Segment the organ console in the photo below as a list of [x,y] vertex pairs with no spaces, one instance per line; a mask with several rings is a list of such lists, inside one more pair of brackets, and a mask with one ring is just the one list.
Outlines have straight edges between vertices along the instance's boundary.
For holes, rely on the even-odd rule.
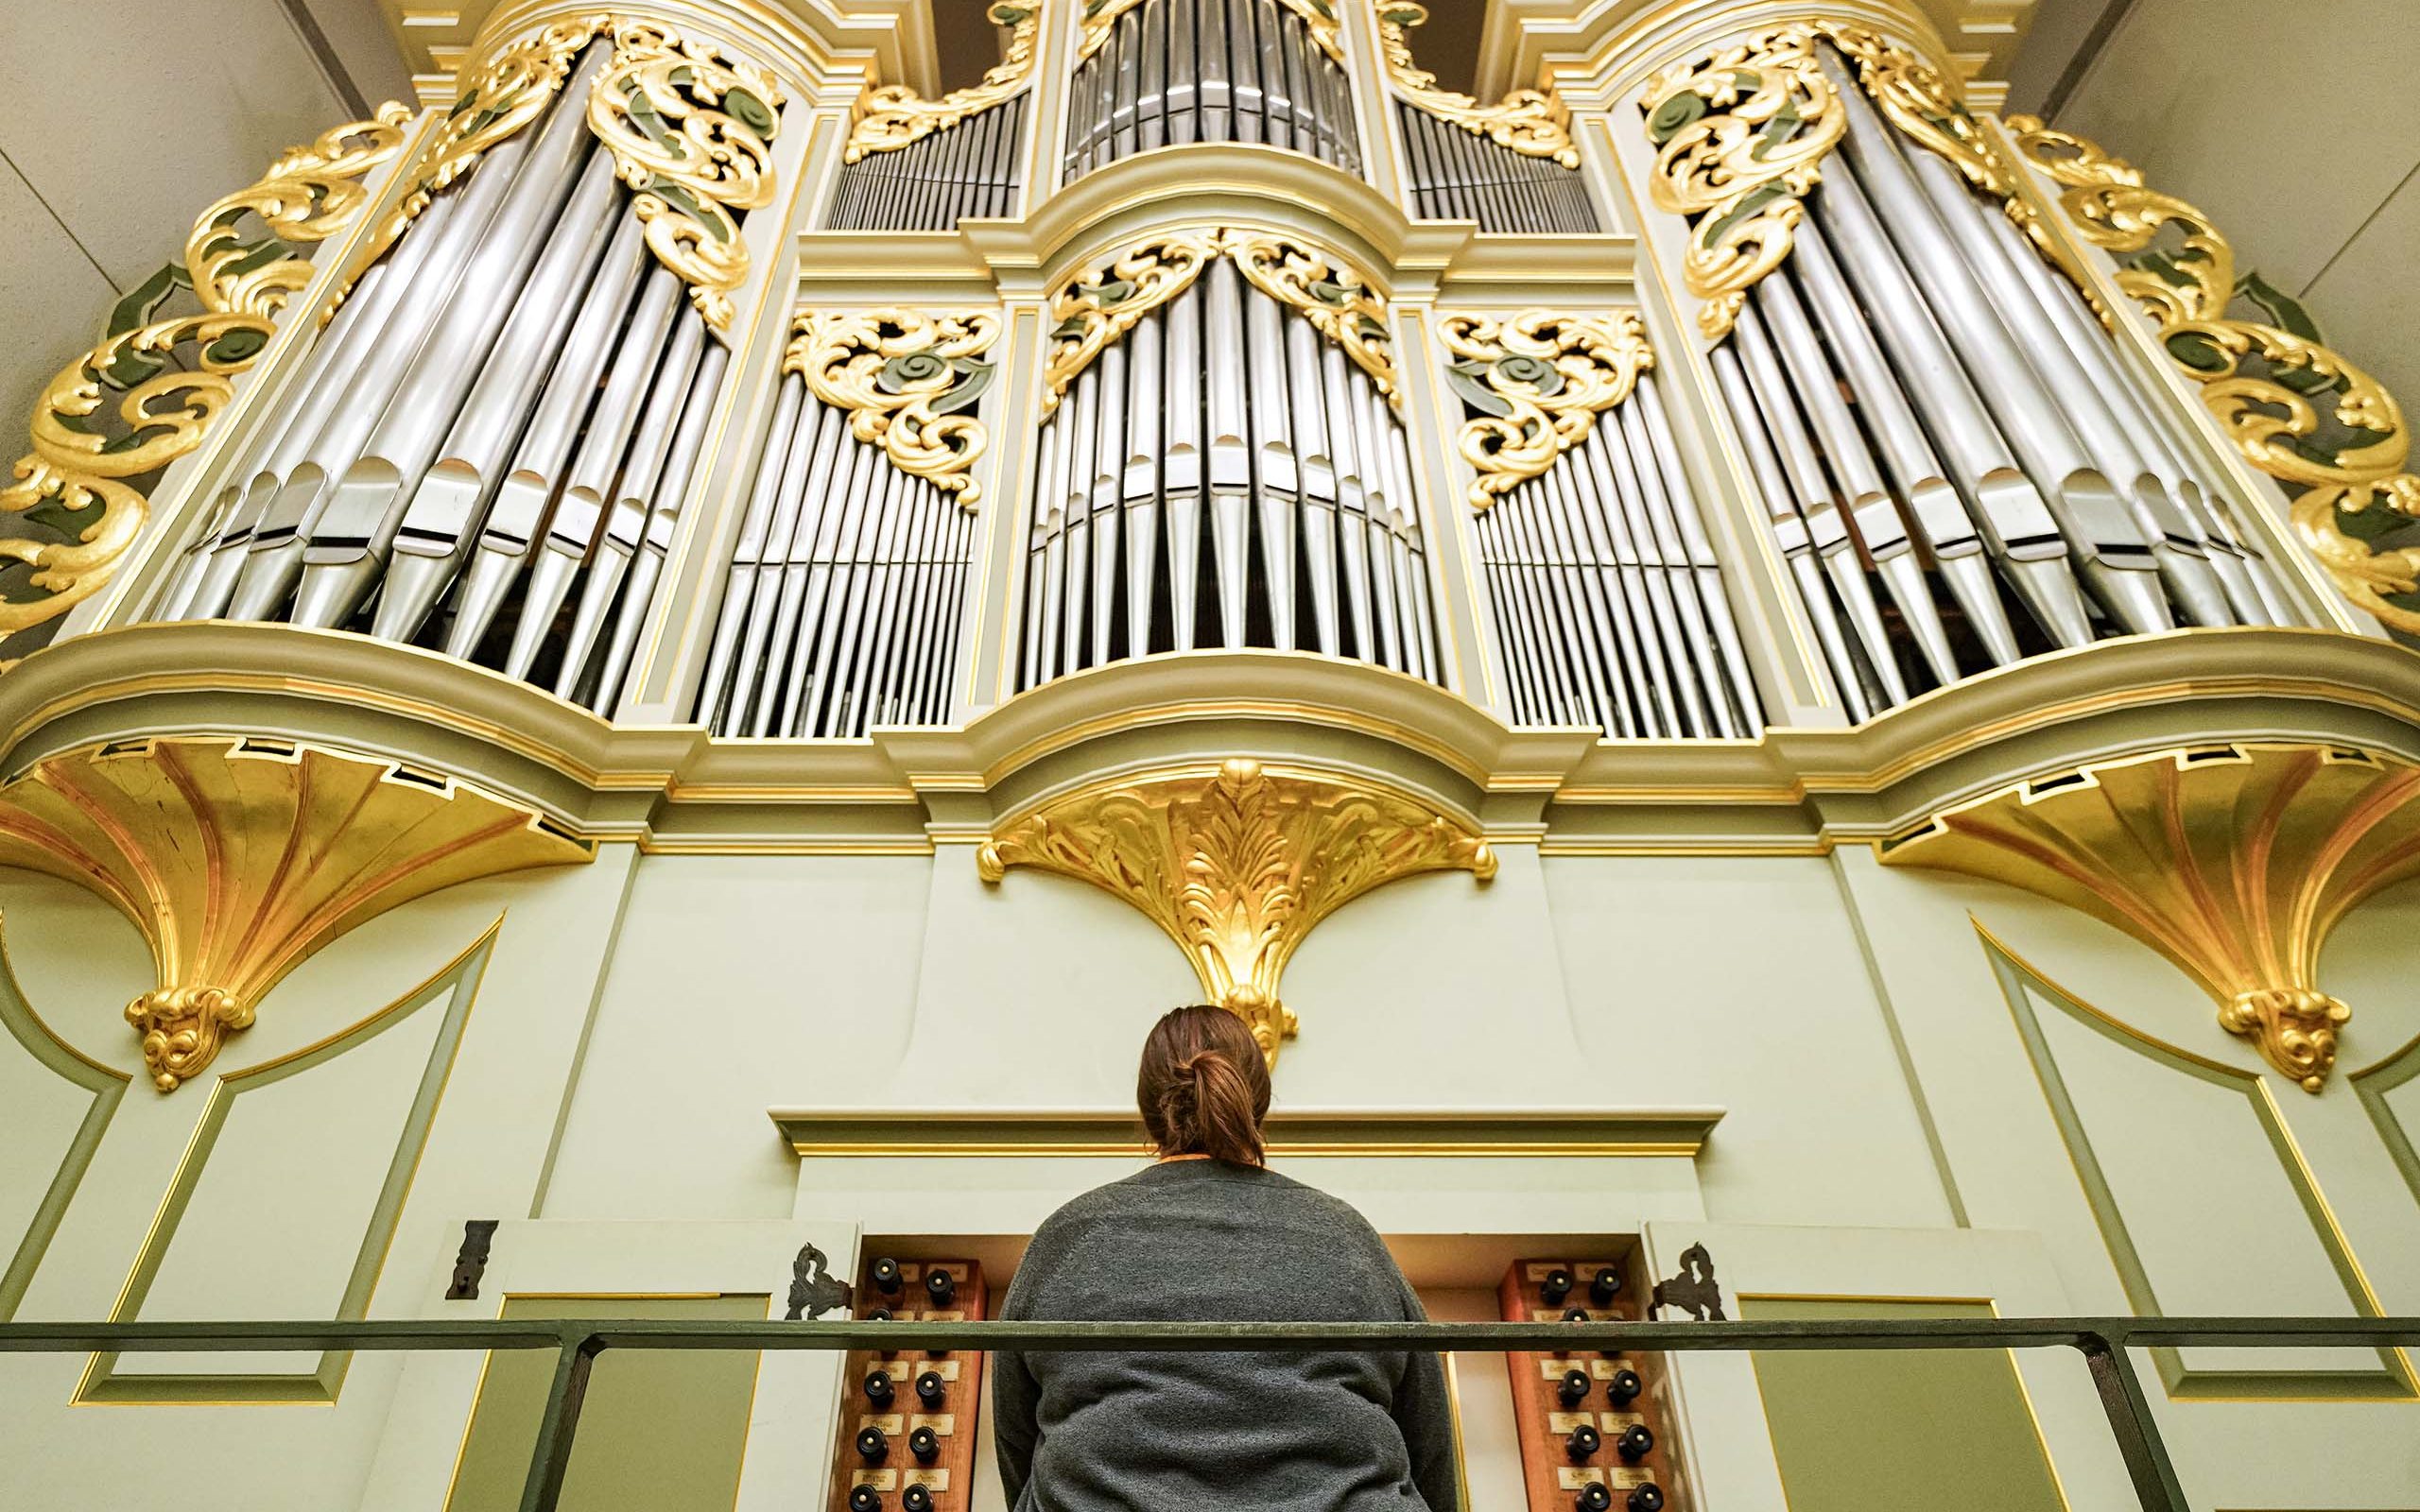
[[[1660,1512],[1675,1486],[1679,1468],[1670,1450],[1660,1358],[1576,1346],[1557,1353],[1515,1352],[1509,1361],[1529,1512],[1610,1512],[1618,1503],[1626,1512]],[[1510,1267],[1499,1288],[1500,1314],[1508,1321],[1581,1323],[1638,1316],[1625,1265],[1616,1262],[1521,1261]]]
[[[832,1512],[963,1512],[970,1506],[983,1355],[901,1348],[852,1352],[846,1378],[861,1383],[862,1402],[852,1402],[856,1420],[843,1424],[833,1473]],[[878,1255],[863,1263],[863,1295],[884,1299],[862,1315],[908,1322],[978,1320],[987,1314],[988,1293],[979,1265],[970,1261],[916,1261]]]

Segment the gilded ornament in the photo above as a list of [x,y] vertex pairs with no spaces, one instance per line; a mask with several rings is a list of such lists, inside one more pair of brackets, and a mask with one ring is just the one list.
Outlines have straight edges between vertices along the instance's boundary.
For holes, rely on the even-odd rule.
[[[58,617],[105,585],[148,519],[148,499],[132,482],[198,448],[209,422],[233,398],[232,377],[256,361],[273,334],[276,317],[310,276],[311,265],[295,248],[334,236],[359,217],[369,198],[359,180],[400,150],[411,114],[391,103],[370,120],[340,126],[275,158],[259,181],[211,205],[195,223],[181,264],[170,264],[116,305],[103,339],[51,379],[28,422],[33,450],[14,465],[15,483],[0,491],[0,510],[29,516],[75,538],[56,542],[21,535],[0,540],[0,558],[28,564],[38,598],[0,601],[0,636]],[[161,307],[182,291],[190,291],[201,313],[160,318]],[[266,232],[248,240],[240,230],[249,216]],[[95,420],[114,400],[114,425]]]
[[1100,269],[1072,279],[1052,297],[1053,345],[1046,366],[1043,414],[1053,412],[1077,376],[1106,348],[1125,335],[1149,312],[1167,303],[1190,286],[1220,247],[1218,231],[1202,231],[1162,235],[1132,248]]
[[[2048,129],[2038,118],[2018,114],[2006,122],[2021,154],[2061,187],[2061,204],[2083,240],[2130,258],[2116,282],[2153,322],[2166,352],[2200,387],[2206,404],[2246,461],[2293,490],[2289,511],[2300,537],[2346,597],[2394,628],[2420,634],[2420,548],[2374,549],[2364,538],[2406,527],[2420,515],[2420,478],[2407,471],[2409,436],[2396,401],[2377,380],[2328,346],[2298,304],[2249,274],[2238,280],[2230,244],[2197,207],[2147,187],[2138,170],[2083,138]],[[2267,321],[2231,318],[2228,311],[2239,294],[2263,309]],[[2179,233],[2169,248],[2152,246],[2164,228]]]
[[1490,846],[1463,826],[1406,796],[1333,776],[1274,771],[1239,758],[1216,767],[1133,779],[1054,799],[994,834],[978,851],[978,869],[987,882],[997,883],[1011,867],[1033,867],[1087,882],[1123,899],[1160,925],[1186,954],[1211,999],[1243,1017],[1272,1066],[1283,1040],[1296,1036],[1299,1021],[1278,997],[1279,979],[1289,957],[1315,925],[1344,903],[1388,882],[1425,872],[1458,869],[1490,880],[1497,865]]
[[1001,62],[986,72],[977,84],[954,91],[937,100],[925,99],[907,85],[870,86],[856,103],[852,130],[844,150],[844,162],[856,163],[870,154],[898,149],[1000,103],[1024,90],[1029,82],[1037,49],[1041,0],[997,0],[985,13],[994,25],[1011,27],[1009,44]]
[[1804,211],[1803,198],[1818,180],[1823,161],[1844,135],[1846,115],[1818,60],[1818,31],[1806,24],[1771,29],[1702,59],[1676,64],[1651,77],[1642,97],[1649,137],[1658,153],[1649,190],[1657,209],[1694,219],[1682,264],[1685,284],[1702,301],[1697,323],[1710,341],[1728,335],[1750,288],[1787,258]]
[[893,307],[857,312],[801,315],[783,363],[784,371],[800,373],[817,400],[850,413],[852,436],[862,444],[879,445],[895,467],[931,481],[972,513],[981,495],[970,469],[988,445],[984,427],[970,412],[993,381],[994,365],[983,357],[1002,333],[999,318],[990,313],[941,316]]
[[1879,848],[1885,865],[1936,867],[2002,882],[2079,909],[2119,928],[2169,958],[2213,997],[2222,1028],[2254,1041],[2266,1060],[2310,1092],[2323,1089],[2351,1009],[2315,984],[2319,954],[2335,924],[2352,908],[2389,885],[2420,873],[2420,767],[2369,752],[2309,746],[2238,743],[2163,751],[2030,780],[1944,811]]
[[[1274,0],[1278,6],[1295,14],[1306,26],[1311,42],[1340,69],[1347,65],[1341,43],[1341,23],[1331,0]],[[1077,47],[1077,62],[1088,60],[1103,46],[1120,17],[1142,7],[1147,0],[1084,0]]]
[[1220,248],[1254,287],[1302,315],[1369,376],[1379,392],[1397,409],[1401,408],[1383,305],[1373,291],[1369,278],[1340,256],[1301,237],[1236,229],[1221,233]]
[[1480,412],[1459,431],[1458,449],[1478,473],[1468,493],[1474,508],[1484,510],[1523,481],[1544,474],[1562,452],[1588,438],[1599,413],[1626,400],[1654,359],[1636,312],[1622,310],[1580,315],[1535,309],[1502,320],[1477,315],[1448,315],[1442,325],[1443,340],[1457,360],[1448,367],[1448,381],[1465,404]]
[[709,326],[725,331],[733,315],[732,294],[745,282],[749,260],[735,213],[769,205],[775,188],[769,144],[777,129],[781,90],[770,74],[655,23],[631,21],[614,28],[613,56],[590,90],[587,117],[592,132],[613,152],[621,180],[635,192],[631,210],[646,227],[646,241],[660,262],[689,286],[692,302]]
[[1432,115],[1525,156],[1549,159],[1567,169],[1580,167],[1580,154],[1570,133],[1568,113],[1558,98],[1544,91],[1526,89],[1508,92],[1493,106],[1481,106],[1473,96],[1438,88],[1436,76],[1416,66],[1407,32],[1428,20],[1427,9],[1409,0],[1392,0],[1378,10],[1379,34],[1388,72],[1399,95]]
[[126,1007],[156,1085],[164,1093],[205,1070],[229,1036],[251,1025],[267,992],[320,948],[387,909],[450,885],[527,867],[587,862],[595,848],[544,826],[535,815],[469,786],[315,747],[218,737],[155,739],[88,747],[45,759],[0,788],[0,863],[58,875],[91,890],[127,914],[149,942],[160,984]]

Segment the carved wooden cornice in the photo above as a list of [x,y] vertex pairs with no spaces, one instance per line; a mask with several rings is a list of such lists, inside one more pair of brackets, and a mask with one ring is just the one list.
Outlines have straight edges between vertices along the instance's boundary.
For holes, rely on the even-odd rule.
[[53,874],[86,887],[128,915],[150,944],[160,984],[126,1007],[156,1085],[164,1093],[208,1068],[228,1035],[248,1028],[268,991],[320,948],[391,907],[451,885],[509,870],[592,860],[595,848],[542,822],[536,815],[458,782],[286,741],[198,737],[115,742],[48,757],[0,788],[0,863]]

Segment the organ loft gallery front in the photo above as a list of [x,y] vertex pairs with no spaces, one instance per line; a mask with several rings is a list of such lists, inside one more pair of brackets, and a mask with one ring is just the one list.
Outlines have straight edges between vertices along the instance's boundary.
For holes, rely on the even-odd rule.
[[[1495,0],[1467,92],[1445,86],[1404,0],[683,0],[466,4],[407,101],[300,145],[199,211],[183,250],[43,392],[13,474],[0,593],[0,1425],[9,1506],[1001,1512],[978,1349],[763,1347],[768,1324],[981,1320],[1046,1214],[1146,1159],[1131,1091],[1140,1036],[1164,1007],[1206,999],[1243,1016],[1274,1069],[1273,1165],[1348,1199],[1380,1229],[1436,1321],[1530,1326],[1452,1358],[1464,1504],[1480,1512],[1830,1512],[1856,1507],[2390,1509],[2420,1499],[2420,1381],[2379,1320],[2420,1314],[2420,597],[2405,423],[2387,391],[2291,312],[2243,301],[2225,229],[2096,144],[1999,110],[2004,48],[1954,0]],[[1933,1350],[1694,1349],[1679,1330],[2043,1320],[2042,1338]],[[2317,1319],[2338,1333],[2152,1332],[2078,1343],[2076,1320]],[[942,90],[936,33],[996,27],[996,66]],[[1590,1326],[1653,1318],[1664,1342],[1612,1349]]]

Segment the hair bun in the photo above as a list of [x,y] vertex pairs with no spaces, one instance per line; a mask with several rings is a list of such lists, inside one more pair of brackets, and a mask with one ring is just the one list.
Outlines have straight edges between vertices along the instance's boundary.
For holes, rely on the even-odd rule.
[[1242,1019],[1223,1008],[1199,1004],[1173,1011],[1162,1019],[1147,1040],[1138,1077],[1137,1100],[1152,1141],[1164,1155],[1207,1155],[1236,1163],[1260,1164],[1264,1156],[1260,1124],[1270,1105],[1267,1065]]

